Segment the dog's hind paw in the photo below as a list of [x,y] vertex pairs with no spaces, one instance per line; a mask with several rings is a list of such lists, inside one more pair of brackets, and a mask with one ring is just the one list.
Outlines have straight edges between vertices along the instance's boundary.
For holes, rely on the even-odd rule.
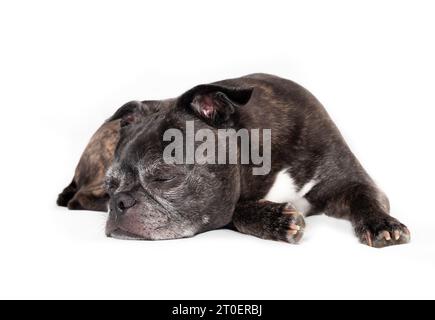
[[411,238],[409,229],[393,217],[385,215],[384,217],[363,222],[359,227],[355,228],[358,237],[362,243],[371,247],[380,248],[388,246],[404,244],[409,243]]

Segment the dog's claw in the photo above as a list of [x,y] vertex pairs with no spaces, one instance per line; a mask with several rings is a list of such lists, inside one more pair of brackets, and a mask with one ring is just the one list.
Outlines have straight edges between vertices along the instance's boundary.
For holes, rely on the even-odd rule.
[[389,232],[387,231],[383,231],[383,235],[386,240],[389,241],[391,240],[391,236]]
[[291,224],[290,227],[290,229],[298,231],[301,229],[300,226],[299,226],[295,224]]
[[287,232],[291,235],[296,235],[298,232],[298,230],[290,230]]
[[294,208],[290,207],[285,207],[283,210],[283,214],[297,215],[299,214]]
[[371,235],[369,231],[366,231],[365,236],[367,245],[371,247],[373,247],[373,244],[371,239]]

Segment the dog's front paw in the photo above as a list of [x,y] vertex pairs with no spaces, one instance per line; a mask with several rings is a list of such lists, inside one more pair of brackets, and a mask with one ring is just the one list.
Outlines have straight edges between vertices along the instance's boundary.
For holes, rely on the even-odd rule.
[[301,214],[294,208],[292,204],[287,203],[283,208],[280,216],[277,221],[277,229],[276,231],[279,235],[280,240],[295,244],[300,241],[304,233],[305,226],[305,222],[302,214]]
[[393,217],[387,215],[383,215],[369,219],[368,219],[358,224],[355,228],[356,233],[362,243],[372,247],[379,248],[394,245],[405,244],[410,241],[410,232],[406,226]]

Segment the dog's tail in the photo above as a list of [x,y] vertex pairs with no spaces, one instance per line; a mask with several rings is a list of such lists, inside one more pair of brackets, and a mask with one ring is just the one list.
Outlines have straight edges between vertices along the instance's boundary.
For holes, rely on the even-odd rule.
[[67,207],[70,200],[74,197],[77,192],[77,185],[75,181],[73,180],[58,196],[57,201],[57,205],[60,206]]

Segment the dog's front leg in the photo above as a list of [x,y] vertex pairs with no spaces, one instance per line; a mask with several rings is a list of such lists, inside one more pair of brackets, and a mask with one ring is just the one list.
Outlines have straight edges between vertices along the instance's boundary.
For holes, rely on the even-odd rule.
[[304,232],[305,224],[303,216],[289,203],[277,203],[261,200],[259,201],[246,201],[238,203],[233,218],[233,224],[239,232],[251,235],[264,239],[283,241],[291,243],[298,243],[302,237]]

